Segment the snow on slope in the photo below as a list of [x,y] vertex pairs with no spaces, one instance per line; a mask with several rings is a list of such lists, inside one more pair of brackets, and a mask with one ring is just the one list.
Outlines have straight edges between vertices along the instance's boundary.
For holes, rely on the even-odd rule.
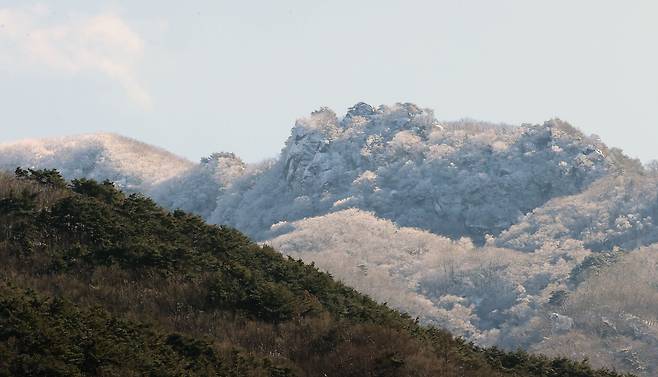
[[191,162],[159,148],[111,133],[99,133],[67,137],[44,139],[32,139],[0,144],[0,169],[13,171],[17,167],[56,168],[68,179],[84,177],[99,180],[110,179],[123,188],[132,191],[147,191],[155,185],[165,180],[182,173],[194,166]]
[[628,250],[658,242],[658,178],[656,174],[627,174],[608,177],[598,181],[585,191],[576,195],[557,198],[530,213],[500,235],[496,242],[500,246],[529,251],[539,248],[545,243],[563,242],[570,239],[582,240],[587,248],[597,251],[611,250],[617,246]]
[[[418,229],[398,227],[389,221],[376,218],[373,214],[355,209],[348,209],[323,216],[301,220],[293,223],[280,223],[275,227],[288,227],[290,232],[266,242],[284,254],[310,262],[327,271],[350,286],[394,307],[419,317],[426,323],[433,323],[450,329],[460,335],[479,336],[477,329],[463,316],[454,316],[415,290],[417,275],[423,268],[424,263],[437,258],[462,257],[472,249],[471,240],[464,239],[460,245],[450,240]],[[469,310],[458,305],[463,312]]]
[[527,349],[549,355],[567,356],[576,359],[588,358],[593,364],[630,372],[639,376],[658,376],[658,291],[658,244],[652,246],[638,249],[624,254],[622,258],[612,265],[601,269],[590,276],[575,289],[559,309],[561,315],[573,321],[572,329],[547,336]]

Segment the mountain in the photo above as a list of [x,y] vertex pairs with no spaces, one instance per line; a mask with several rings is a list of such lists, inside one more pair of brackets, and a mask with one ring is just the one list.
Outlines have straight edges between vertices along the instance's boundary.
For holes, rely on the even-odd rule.
[[400,225],[420,228],[455,239],[466,236],[481,244],[487,235],[496,236],[513,224],[519,218],[553,198],[581,192],[597,179],[607,175],[614,169],[613,163],[606,157],[607,147],[596,139],[587,137],[564,122],[553,120],[542,125],[514,127],[464,121],[440,125],[431,111],[409,104],[374,107],[361,103],[353,106],[341,120],[330,109],[322,109],[297,122],[278,160],[239,179],[218,198],[216,209],[209,218],[212,223],[230,224],[258,239],[270,238],[269,228],[280,221],[292,221],[352,207],[374,212],[378,217],[389,219]]
[[56,168],[68,179],[85,177],[90,179],[103,180],[107,179],[117,183],[122,188],[132,191],[147,191],[155,185],[180,174],[191,168],[194,164],[162,149],[125,137],[110,133],[98,133],[85,135],[46,139],[32,139],[0,144],[0,170],[12,171],[18,167],[30,168]]
[[313,266],[283,256],[270,247],[257,245],[236,230],[206,224],[198,217],[180,211],[168,212],[141,194],[125,195],[108,182],[100,183],[82,178],[67,185],[55,170],[18,170],[16,177],[0,175],[0,272],[0,374],[8,376],[83,376],[106,375],[221,376],[550,376],[619,376],[615,372],[592,369],[587,363],[530,355],[521,351],[507,353],[494,348],[483,349],[454,338],[440,329],[423,327],[409,317],[377,303],[338,282]]
[[[420,323],[439,326],[480,345],[494,345],[509,349],[521,348],[573,358],[588,358],[595,366],[615,368],[647,376],[658,374],[658,362],[652,353],[658,338],[651,324],[658,320],[654,297],[658,281],[638,260],[649,260],[658,238],[656,199],[658,174],[592,136],[587,136],[562,120],[554,119],[541,124],[514,126],[473,121],[439,122],[431,111],[408,103],[374,107],[359,102],[340,117],[325,107],[297,121],[278,158],[250,165],[231,153],[217,153],[177,171],[165,171],[134,154],[133,169],[77,169],[81,161],[95,161],[91,166],[106,166],[90,150],[76,146],[53,154],[39,166],[62,169],[68,177],[81,176],[118,180],[124,189],[143,192],[167,208],[194,212],[212,223],[231,226],[289,256],[311,262],[348,285],[419,319]],[[0,153],[0,165],[12,171],[18,166],[30,166],[38,156],[37,149],[24,148],[24,155]],[[164,175],[145,184],[125,184],[136,170]],[[606,296],[600,292],[638,286],[637,300],[626,300],[622,294]],[[620,266],[632,266],[638,270],[623,273]]]

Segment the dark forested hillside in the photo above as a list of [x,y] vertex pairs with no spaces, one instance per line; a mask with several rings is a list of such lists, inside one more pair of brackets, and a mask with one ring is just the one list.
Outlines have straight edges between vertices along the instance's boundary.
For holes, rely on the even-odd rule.
[[315,267],[283,256],[271,248],[259,246],[232,228],[207,225],[201,218],[179,211],[169,212],[157,206],[152,200],[137,194],[126,196],[109,183],[81,179],[66,183],[56,171],[17,170],[14,177],[0,175],[0,376],[139,376],[207,376],[616,376],[612,371],[595,371],[585,363],[529,355],[523,352],[507,353],[494,349],[482,349],[466,343],[441,330],[419,326],[415,320],[379,304],[336,281]]

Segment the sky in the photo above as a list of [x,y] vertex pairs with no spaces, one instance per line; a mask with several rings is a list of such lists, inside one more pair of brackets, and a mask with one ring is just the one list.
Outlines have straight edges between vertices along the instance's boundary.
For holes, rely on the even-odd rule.
[[269,1],[117,1],[55,0],[50,1],[0,0],[0,141],[100,132],[114,132],[153,144],[195,161],[215,151],[233,152],[250,163],[278,155],[296,120],[325,105],[341,114],[360,100],[373,105],[411,102],[434,110],[439,120],[474,119],[515,124],[540,123],[556,116],[645,162],[658,157],[658,2],[654,0],[541,1],[525,0],[342,1],[287,0]]

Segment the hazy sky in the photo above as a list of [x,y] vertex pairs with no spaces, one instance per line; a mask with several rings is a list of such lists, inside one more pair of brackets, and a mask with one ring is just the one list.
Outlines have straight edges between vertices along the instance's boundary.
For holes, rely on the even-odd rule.
[[658,158],[658,0],[455,1],[314,1],[310,0],[246,1],[117,1],[57,0],[31,3],[25,0],[0,0],[0,141],[111,130],[157,145],[195,160],[214,151],[233,151],[249,162],[276,156],[296,119],[324,105],[341,114],[354,103],[362,101],[375,105],[409,101],[435,110],[438,119],[448,120],[468,117],[496,122],[537,123],[557,116],[642,160]]

